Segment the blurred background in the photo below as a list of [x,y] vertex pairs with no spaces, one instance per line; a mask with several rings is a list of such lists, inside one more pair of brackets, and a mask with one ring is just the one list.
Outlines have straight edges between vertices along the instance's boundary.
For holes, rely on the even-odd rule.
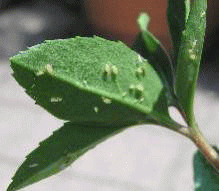
[[[167,0],[110,0],[64,0],[60,1],[54,0],[0,0],[0,170],[0,190],[5,190],[17,168],[22,162],[27,154],[37,147],[38,143],[49,136],[53,131],[61,126],[63,122],[54,118],[41,108],[34,104],[33,100],[27,96],[23,90],[12,77],[8,59],[19,51],[48,39],[67,38],[78,36],[88,36],[97,35],[108,39],[121,40],[130,46],[134,41],[137,32],[136,19],[139,12],[146,11],[152,16],[150,29],[162,42],[171,53],[171,44],[166,19]],[[183,137],[163,128],[149,125],[132,128],[108,140],[83,156],[70,167],[61,173],[24,189],[24,191],[39,191],[44,190],[51,191],[70,190],[81,191],[122,191],[133,190],[138,191],[149,190],[175,191],[194,190],[192,164],[193,153],[196,149],[194,145]],[[219,4],[217,0],[208,0],[207,32],[199,82],[196,98],[196,114],[200,127],[207,138],[213,144],[219,144],[219,130],[218,126],[219,120],[219,72]],[[176,111],[171,110],[172,114],[177,120],[181,120]]]

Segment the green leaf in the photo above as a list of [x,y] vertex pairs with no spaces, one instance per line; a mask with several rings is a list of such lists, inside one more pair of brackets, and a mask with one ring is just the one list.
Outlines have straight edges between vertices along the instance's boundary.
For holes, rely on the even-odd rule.
[[99,143],[116,134],[124,130],[124,126],[117,127],[111,126],[110,128],[101,126],[101,128],[95,124],[85,125],[74,124],[69,122],[62,127],[58,130],[54,132],[52,136],[40,143],[40,146],[28,155],[23,163],[19,168],[16,173],[11,184],[8,187],[7,191],[13,191],[22,188],[46,178],[55,174],[63,170],[71,164],[82,155],[89,150],[93,148]]
[[150,64],[138,54],[120,42],[115,42],[103,39],[99,37],[90,38],[86,37],[76,37],[71,39],[47,41],[44,43],[33,47],[11,58],[11,66],[14,71],[14,77],[26,91],[36,102],[58,118],[75,122],[83,122],[83,124],[93,122],[97,122],[103,125],[135,123],[149,122],[158,123],[164,120],[169,120],[167,105],[167,101],[165,97],[164,85],[156,72]]
[[141,13],[138,18],[138,20],[137,20],[140,31],[133,46],[133,49],[141,54],[144,58],[148,59],[158,73],[164,84],[166,94],[166,98],[168,101],[168,105],[176,105],[175,97],[174,92],[174,87],[173,83],[174,79],[173,74],[172,62],[167,52],[158,39],[148,30],[150,19],[149,15],[146,13]]
[[[167,10],[168,22],[170,31],[172,39],[174,51],[174,61],[177,57],[180,45],[182,33],[185,29],[186,23],[189,15],[190,9],[190,0],[168,0],[168,12]],[[177,63],[174,63],[174,68],[176,68],[175,64]]]
[[[219,175],[213,167],[209,164],[200,151],[198,151],[194,156],[193,164],[194,168],[194,177],[195,187],[195,191],[215,191],[219,190]],[[215,148],[217,152],[219,151],[217,150],[219,149]]]
[[194,123],[194,119],[193,106],[194,97],[199,70],[200,62],[201,58],[206,26],[206,18],[207,0],[193,0],[189,16],[186,25],[185,29],[182,33],[181,43],[179,51],[177,60],[176,81],[176,93],[183,108],[187,119],[187,121],[190,125]]

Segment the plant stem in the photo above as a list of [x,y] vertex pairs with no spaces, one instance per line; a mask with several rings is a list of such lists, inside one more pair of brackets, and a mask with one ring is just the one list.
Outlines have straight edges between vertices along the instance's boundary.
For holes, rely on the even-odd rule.
[[190,139],[198,148],[202,153],[207,161],[212,165],[219,174],[219,155],[216,151],[208,142],[205,138],[202,133],[198,127],[197,122],[196,124],[194,119],[193,122],[189,127],[186,127],[176,122],[169,122],[169,124],[166,120],[166,123],[161,125],[176,132]]
[[215,150],[207,141],[204,137],[197,124],[196,124],[191,127],[189,127],[190,131],[190,138],[199,149],[202,153],[207,161],[215,168],[218,173],[219,171],[219,155]]
[[190,138],[190,132],[189,128],[178,123],[174,121],[167,121],[164,123],[158,125],[160,125],[176,132],[186,137]]
[[[190,139],[198,148],[201,152],[205,158],[215,169],[219,174],[219,155],[216,151],[208,142],[205,138],[202,133],[198,127],[197,123],[195,121],[194,114],[191,121],[188,125],[190,125],[187,127],[180,124],[175,121],[163,120],[164,123],[160,124],[158,124],[162,126],[172,130]],[[180,111],[181,113],[183,112],[181,111]]]

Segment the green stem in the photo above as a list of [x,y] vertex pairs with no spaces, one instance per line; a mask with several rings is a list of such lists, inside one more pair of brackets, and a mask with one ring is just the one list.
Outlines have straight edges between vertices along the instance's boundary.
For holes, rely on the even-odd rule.
[[190,138],[190,132],[189,128],[182,125],[172,120],[166,120],[165,123],[163,119],[162,123],[163,121],[164,123],[157,124],[160,125],[176,132],[186,137]]
[[195,119],[194,113],[192,112],[190,116],[190,120],[189,121],[183,110],[179,110],[184,119],[186,120],[189,127],[188,128],[189,132],[187,132],[186,137],[187,137],[196,145],[203,155],[208,162],[215,168],[218,173],[219,171],[219,155],[215,150],[208,142],[203,135],[198,126]]
[[190,139],[198,148],[202,153],[207,161],[215,168],[218,173],[219,173],[219,155],[216,151],[208,142],[203,135],[195,121],[194,119],[188,128],[176,122],[166,120],[165,123],[158,125],[162,125],[162,126],[172,130]]
[[207,141],[204,137],[202,133],[198,127],[196,123],[194,126],[189,128],[190,130],[190,138],[199,149],[202,153],[207,161],[219,172],[219,155],[215,150]]
[[[182,125],[172,120],[164,119],[161,121],[163,122],[158,124],[160,125],[176,132],[190,139],[198,148],[202,153],[205,158],[215,169],[219,174],[219,155],[216,151],[208,142],[203,135],[198,126],[195,120],[194,114],[193,114],[191,119],[192,119],[190,123],[189,124],[187,120],[188,126],[188,127]],[[182,110],[179,111],[182,113]],[[186,116],[184,116],[185,118],[186,120]]]

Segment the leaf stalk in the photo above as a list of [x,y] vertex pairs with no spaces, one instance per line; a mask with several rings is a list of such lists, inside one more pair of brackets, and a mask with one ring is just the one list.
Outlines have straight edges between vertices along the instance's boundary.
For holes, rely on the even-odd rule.
[[[174,121],[164,121],[166,122],[162,124],[158,124],[160,125],[176,132],[190,139],[197,147],[203,155],[205,158],[218,173],[219,173],[219,155],[216,151],[208,142],[204,136],[199,128],[197,122],[196,124],[195,120],[191,120],[193,121],[187,125],[189,126],[184,126]],[[193,119],[195,119],[194,117],[194,113],[193,115]],[[180,110],[181,114],[183,113]],[[185,119],[187,118],[184,115]],[[187,122],[188,123],[188,119]]]
[[195,124],[195,125],[189,128],[190,132],[190,138],[195,145],[196,145],[203,155],[208,162],[213,166],[218,173],[219,171],[219,155],[216,151],[208,142],[203,135],[199,128],[197,124]]

